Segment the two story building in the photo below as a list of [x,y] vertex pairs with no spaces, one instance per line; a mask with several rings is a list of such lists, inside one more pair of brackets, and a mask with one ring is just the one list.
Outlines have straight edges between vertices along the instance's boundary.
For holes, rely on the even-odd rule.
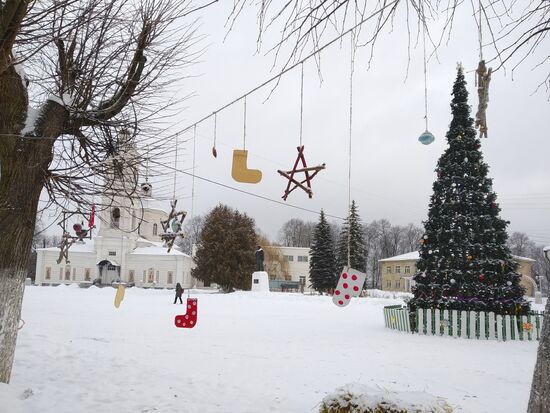
[[[415,251],[404,254],[379,260],[379,264],[381,279],[381,289],[386,291],[405,292],[410,292],[414,282],[412,278],[416,271],[416,264],[419,258],[419,252]],[[536,289],[536,285],[532,275],[532,267],[535,260],[526,257],[514,256],[512,257],[518,264],[517,272],[522,275],[521,284],[526,290],[526,296],[534,296]]]

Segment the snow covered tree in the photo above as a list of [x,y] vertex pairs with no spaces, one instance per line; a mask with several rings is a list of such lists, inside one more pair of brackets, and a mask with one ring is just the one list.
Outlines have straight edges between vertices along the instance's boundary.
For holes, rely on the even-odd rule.
[[364,238],[363,229],[355,201],[352,201],[348,217],[345,220],[340,232],[336,251],[337,267],[339,270],[348,265],[348,240],[349,242],[349,255],[351,268],[364,272],[366,267],[366,259],[367,253]]
[[[44,189],[50,202],[86,210],[96,194],[112,189],[113,170],[107,159],[118,159],[118,136],[123,132],[132,139],[138,136],[143,148],[149,145],[158,151],[162,136],[154,128],[159,110],[169,105],[173,96],[173,89],[169,98],[162,92],[186,75],[180,70],[194,59],[189,49],[193,41],[193,29],[180,20],[188,11],[188,1],[156,0],[47,0],[43,1],[8,0],[0,2],[0,209],[0,382],[9,382],[12,366],[28,262],[31,252],[33,234],[40,196]],[[137,169],[142,157],[130,160]],[[170,25],[177,25],[178,30],[170,30]],[[179,73],[169,70],[178,67]],[[102,185],[94,185],[95,178]],[[98,210],[109,206],[98,206]]]
[[320,219],[314,230],[312,246],[310,250],[309,273],[312,288],[319,292],[327,292],[335,288],[337,283],[338,271],[336,264],[334,242],[330,226],[326,219],[323,211],[321,209]]
[[496,195],[492,188],[492,180],[487,177],[488,167],[484,162],[480,148],[480,142],[473,127],[463,70],[459,67],[457,77],[453,87],[452,120],[446,136],[449,146],[439,160],[436,170],[437,174],[429,207],[428,219],[424,224],[425,232],[421,240],[420,255],[415,276],[416,285],[413,289],[414,296],[409,303],[410,309],[421,308],[492,311],[498,314],[524,314],[529,311],[529,305],[523,298],[524,289],[520,285],[520,275],[515,271],[517,266],[508,248],[506,227],[508,223],[499,217],[500,209],[496,201]]
[[246,290],[251,289],[251,277],[255,267],[255,252],[257,244],[257,238],[253,219],[225,205],[218,205],[206,216],[194,260],[197,266],[191,271],[194,277],[206,283],[215,283],[221,286],[225,292],[229,292],[236,288]]

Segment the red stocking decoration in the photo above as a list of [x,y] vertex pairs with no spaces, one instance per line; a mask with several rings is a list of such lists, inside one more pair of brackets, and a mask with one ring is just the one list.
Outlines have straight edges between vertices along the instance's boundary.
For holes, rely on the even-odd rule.
[[196,324],[197,321],[198,301],[196,298],[187,298],[187,310],[185,315],[177,315],[175,318],[175,326],[179,328],[193,328]]

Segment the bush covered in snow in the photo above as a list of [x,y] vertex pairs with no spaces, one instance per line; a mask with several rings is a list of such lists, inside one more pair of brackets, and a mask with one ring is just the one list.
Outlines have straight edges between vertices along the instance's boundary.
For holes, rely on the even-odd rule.
[[335,392],[326,396],[321,403],[320,413],[451,413],[454,411],[443,398],[436,397],[424,392],[400,392],[390,391],[383,389],[370,387],[359,384],[348,384],[336,389]]

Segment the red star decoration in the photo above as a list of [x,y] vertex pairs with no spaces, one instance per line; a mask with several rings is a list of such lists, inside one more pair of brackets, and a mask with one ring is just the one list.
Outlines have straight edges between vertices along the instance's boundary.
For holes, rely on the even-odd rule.
[[[299,188],[303,189],[311,199],[313,195],[311,188],[311,181],[321,170],[325,169],[325,164],[313,167],[308,167],[303,153],[304,151],[304,146],[297,147],[298,155],[293,167],[291,171],[284,171],[278,170],[277,172],[284,177],[288,179],[288,183],[282,198],[286,201],[288,196],[294,189]],[[301,181],[296,180],[293,176],[297,173],[301,173],[305,173],[305,179]],[[303,168],[298,168],[298,165],[301,160]],[[291,187],[292,183],[295,185]]]

